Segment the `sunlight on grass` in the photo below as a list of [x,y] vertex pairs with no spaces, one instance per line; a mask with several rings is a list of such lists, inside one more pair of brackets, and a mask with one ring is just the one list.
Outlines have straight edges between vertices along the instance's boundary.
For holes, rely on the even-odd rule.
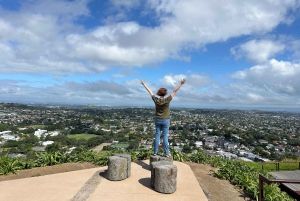
[[268,172],[274,171],[278,171],[277,168],[279,168],[279,170],[286,170],[284,171],[293,170],[298,170],[300,169],[300,165],[298,161],[290,161],[288,162],[279,162],[279,167],[276,167],[276,162],[260,163],[247,162],[246,164],[255,168],[259,170],[263,170],[262,169]]
[[89,134],[75,134],[71,135],[68,135],[69,138],[74,138],[78,140],[79,139],[86,139],[87,140],[93,137],[97,137],[99,135]]
[[37,125],[32,125],[30,126],[36,129],[41,129],[45,128],[45,125],[41,124],[35,124]]

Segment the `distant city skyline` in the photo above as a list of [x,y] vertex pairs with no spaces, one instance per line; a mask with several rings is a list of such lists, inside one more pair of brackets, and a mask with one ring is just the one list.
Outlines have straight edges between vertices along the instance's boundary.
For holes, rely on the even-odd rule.
[[33,103],[88,104],[102,105],[153,106],[152,99],[139,82],[143,79],[154,93],[161,87],[166,87],[170,94],[183,77],[188,81],[178,92],[171,103],[171,107],[210,108],[273,108],[279,110],[300,108],[300,0],[265,1],[255,0],[250,1],[230,0],[221,1],[216,0],[206,1],[184,0],[165,1],[151,0],[142,1],[134,0],[105,0],[101,1],[91,0],[1,0],[0,5],[0,102]]

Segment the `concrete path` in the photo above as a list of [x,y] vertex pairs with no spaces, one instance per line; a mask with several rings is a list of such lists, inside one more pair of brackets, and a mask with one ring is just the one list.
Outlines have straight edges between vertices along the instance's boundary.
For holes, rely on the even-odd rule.
[[107,166],[103,167],[89,169],[50,175],[14,180],[0,182],[0,200],[3,201],[97,201],[101,200],[108,201],[154,201],[186,201],[208,201],[193,173],[189,166],[183,163],[175,161],[174,162],[178,169],[177,178],[177,190],[171,194],[164,194],[154,191],[150,185],[151,174],[149,166],[149,160],[136,163],[132,162],[131,167],[131,176],[125,180],[119,181],[110,181],[106,179],[106,174]]

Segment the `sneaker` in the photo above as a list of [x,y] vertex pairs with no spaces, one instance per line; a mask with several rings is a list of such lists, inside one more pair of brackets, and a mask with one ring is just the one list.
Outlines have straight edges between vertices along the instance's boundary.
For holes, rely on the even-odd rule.
[[155,156],[158,154],[155,153],[151,155]]
[[170,158],[172,157],[171,154],[167,154],[166,156],[165,154],[165,157]]

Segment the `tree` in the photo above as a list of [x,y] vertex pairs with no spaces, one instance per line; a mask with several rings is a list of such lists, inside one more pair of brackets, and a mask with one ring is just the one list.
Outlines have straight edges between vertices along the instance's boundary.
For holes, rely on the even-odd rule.
[[6,126],[8,125],[3,123],[1,124],[0,125],[0,133],[2,131],[6,131],[8,126]]
[[33,134],[28,134],[30,135],[27,135],[23,141],[25,143],[32,144],[36,144],[39,140],[39,138]]
[[103,137],[92,137],[94,138],[90,138],[87,142],[86,144],[87,148],[92,148],[97,146],[104,142],[104,141]]
[[258,146],[256,146],[253,151],[254,155],[255,154],[261,155],[264,151],[262,147]]
[[57,151],[61,151],[59,150],[63,147],[62,146],[60,142],[53,142],[55,143],[46,146],[45,150],[48,152],[52,152],[52,153]]
[[19,143],[20,144],[22,143],[14,140],[7,140],[5,144],[4,143],[3,147],[8,148],[14,147],[18,147]]
[[143,126],[139,126],[134,130],[141,132],[145,129],[144,128]]
[[230,131],[226,130],[224,136],[226,139],[231,139],[232,136]]
[[86,147],[87,145],[87,140],[83,138],[79,139],[77,141],[77,146],[82,146]]
[[192,151],[191,147],[187,145],[184,145],[182,151],[182,152],[187,153],[191,153]]
[[28,128],[22,131],[22,133],[27,134],[33,134],[35,131],[35,129],[31,127],[29,128]]
[[138,149],[139,145],[139,142],[137,140],[133,140],[131,141],[130,141],[128,149],[130,150],[134,150]]

